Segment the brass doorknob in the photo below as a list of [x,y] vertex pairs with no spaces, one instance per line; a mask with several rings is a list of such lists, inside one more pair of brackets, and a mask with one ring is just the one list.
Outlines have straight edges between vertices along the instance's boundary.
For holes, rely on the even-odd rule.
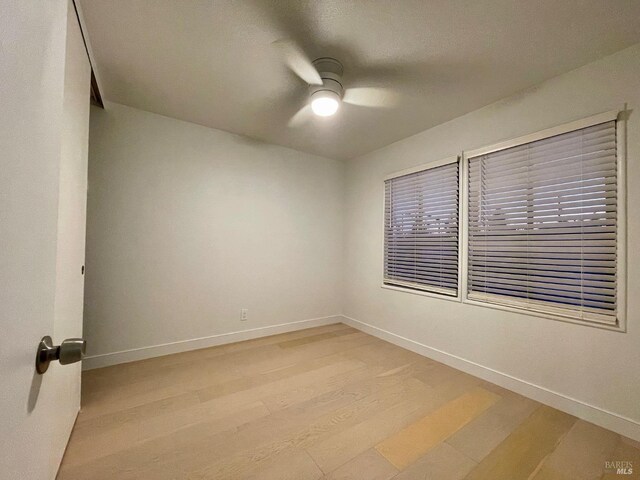
[[36,370],[40,375],[46,372],[51,361],[58,360],[63,365],[79,362],[84,357],[86,350],[86,341],[81,338],[70,338],[65,340],[58,346],[54,346],[50,336],[45,336],[40,340],[36,357]]

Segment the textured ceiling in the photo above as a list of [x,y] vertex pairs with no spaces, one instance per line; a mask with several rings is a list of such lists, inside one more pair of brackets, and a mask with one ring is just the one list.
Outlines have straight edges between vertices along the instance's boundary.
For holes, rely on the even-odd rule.
[[[102,93],[107,100],[340,160],[359,156],[453,118],[640,41],[640,1],[634,0],[179,0],[80,0],[100,80]],[[286,68],[271,42],[285,38],[297,41],[311,59],[332,55],[345,65],[345,87],[387,87],[399,94],[396,107],[379,109],[345,105],[335,117],[315,118],[296,128],[287,127],[288,119],[306,102],[306,86]]]

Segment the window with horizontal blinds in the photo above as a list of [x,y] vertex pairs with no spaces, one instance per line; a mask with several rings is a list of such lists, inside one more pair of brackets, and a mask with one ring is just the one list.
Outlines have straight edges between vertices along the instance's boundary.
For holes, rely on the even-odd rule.
[[458,290],[459,166],[457,158],[450,163],[386,180],[385,187],[384,266],[384,283],[452,296],[457,296]]
[[617,296],[617,194],[616,122],[610,121],[525,144],[468,158],[468,240],[467,297],[471,299],[567,315],[584,320],[609,324],[616,324]]

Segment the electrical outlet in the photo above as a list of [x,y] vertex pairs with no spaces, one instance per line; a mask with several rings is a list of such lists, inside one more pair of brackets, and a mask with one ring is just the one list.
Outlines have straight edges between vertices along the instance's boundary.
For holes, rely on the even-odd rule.
[[241,316],[240,320],[243,321],[247,321],[248,319],[248,309],[244,308],[242,309],[241,310]]

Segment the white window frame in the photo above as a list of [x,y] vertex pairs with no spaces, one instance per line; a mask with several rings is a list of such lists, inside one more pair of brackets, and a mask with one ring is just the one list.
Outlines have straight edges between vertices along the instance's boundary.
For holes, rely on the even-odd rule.
[[461,209],[462,205],[461,201],[462,175],[462,163],[459,163],[458,170],[459,174],[458,215],[459,219],[458,226],[458,269],[457,296],[439,293],[435,291],[422,290],[396,285],[385,284],[384,271],[384,258],[385,227],[384,214],[386,205],[385,200],[385,182],[391,179],[435,168],[437,167],[460,162],[462,158],[458,155],[454,155],[414,167],[392,173],[384,177],[382,183],[382,227],[381,231],[382,245],[382,255],[381,262],[378,264],[382,266],[381,277],[381,288],[394,291],[404,292],[417,295],[435,298],[448,301],[462,302],[462,284],[461,280],[462,264],[462,253],[461,249],[462,241],[462,213]]
[[[462,302],[467,304],[502,310],[615,331],[626,332],[627,307],[626,303],[627,291],[626,253],[627,245],[626,225],[627,221],[626,196],[626,116],[623,108],[603,113],[488,146],[462,152],[460,171],[460,192],[459,196],[461,221],[459,228],[459,243],[461,266],[459,273],[460,292],[462,296]],[[468,232],[469,212],[468,195],[469,181],[468,177],[469,159],[475,157],[588,127],[614,120],[616,121],[616,147],[618,216],[617,221],[617,267],[617,309],[616,324],[600,323],[579,318],[570,309],[562,307],[527,305],[522,302],[505,300],[501,303],[468,299],[468,267],[469,243]]]

